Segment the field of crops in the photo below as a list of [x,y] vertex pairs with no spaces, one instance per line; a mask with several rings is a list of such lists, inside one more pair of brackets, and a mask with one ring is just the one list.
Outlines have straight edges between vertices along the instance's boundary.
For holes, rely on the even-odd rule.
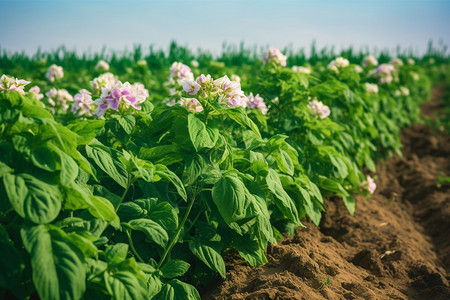
[[[331,50],[317,51],[314,47],[309,55],[270,48],[261,55],[255,50],[228,48],[217,58],[204,51],[194,55],[188,49],[172,44],[169,53],[153,50],[146,54],[138,46],[133,53],[80,55],[61,49],[52,53],[38,53],[32,56],[2,52],[0,58],[0,132],[0,298],[13,299],[198,299],[211,283],[227,276],[224,256],[239,256],[249,266],[255,267],[267,263],[267,248],[281,239],[295,234],[295,228],[319,225],[330,198],[339,199],[350,215],[355,214],[355,201],[365,201],[376,191],[378,180],[376,162],[402,153],[401,129],[421,121],[420,105],[430,98],[432,86],[450,79],[449,59],[445,51],[430,50],[420,58],[404,52],[394,56],[381,52],[374,56],[350,49],[335,56]],[[442,114],[428,121],[442,134],[450,131],[448,115]],[[449,180],[443,174],[441,183]]]

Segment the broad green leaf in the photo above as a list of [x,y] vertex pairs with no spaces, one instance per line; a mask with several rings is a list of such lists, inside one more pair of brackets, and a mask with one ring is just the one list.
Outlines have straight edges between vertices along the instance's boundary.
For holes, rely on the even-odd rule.
[[126,115],[115,116],[118,121],[120,125],[129,136],[132,132],[136,124],[136,120],[134,116],[130,114],[124,114]]
[[211,269],[219,273],[223,279],[226,277],[226,271],[224,261],[220,253],[219,254],[216,250],[209,246],[196,241],[191,240],[189,243],[189,248],[195,256],[208,266]]
[[2,162],[0,162],[0,178],[4,176],[6,174],[12,173],[13,171],[14,170],[9,167],[9,166]]
[[106,287],[109,293],[112,297],[112,299],[119,300],[126,300],[147,299],[148,297],[146,288],[144,283],[140,281],[134,274],[128,271],[119,271],[111,275],[107,272],[105,272],[105,281]]
[[284,173],[288,174],[292,176],[294,175],[294,167],[293,162],[291,158],[288,154],[287,152],[280,148],[278,148],[272,152],[272,156],[275,160],[279,169]]
[[180,148],[176,145],[160,145],[152,148],[141,148],[139,152],[139,157],[143,159],[147,160],[155,164],[162,164],[167,166],[184,160],[180,154]]
[[261,139],[261,135],[259,130],[257,126],[247,115],[242,107],[236,107],[234,108],[229,108],[225,110],[225,111],[232,120],[245,127],[249,128]]
[[82,145],[89,144],[104,127],[105,123],[105,120],[95,119],[97,120],[80,120],[76,123],[71,124],[67,125],[67,128],[76,133],[81,137],[79,143]]
[[216,143],[218,139],[218,135],[217,132],[209,128],[194,114],[188,114],[188,129],[190,138],[194,148],[198,151],[203,148],[213,148]]
[[176,259],[171,259],[164,264],[161,269],[162,275],[166,278],[172,279],[171,278],[182,276],[189,270],[190,264],[182,260]]
[[117,213],[122,221],[126,221],[134,219],[146,217],[148,213],[148,211],[144,209],[140,206],[134,202],[127,202],[120,204],[120,205],[117,211]]
[[200,296],[197,290],[193,286],[175,279],[174,279],[164,284],[160,292],[155,296],[154,300],[201,300]]
[[77,177],[79,172],[79,168],[76,162],[70,156],[65,153],[61,151],[60,152],[61,166],[60,177],[61,183],[64,185],[68,185],[72,184]]
[[274,196],[274,201],[277,206],[284,215],[297,225],[301,227],[301,223],[298,214],[297,208],[294,202],[286,192],[283,187],[278,174],[273,169],[269,169],[268,175],[266,178],[266,182],[270,190]]
[[134,230],[138,230],[144,232],[147,238],[152,241],[164,248],[166,247],[168,240],[168,236],[166,231],[159,224],[152,220],[146,219],[135,219],[126,223],[130,228]]
[[261,249],[256,240],[248,236],[238,237],[234,239],[233,244],[236,249],[239,253],[246,261],[248,263],[253,267],[258,266],[267,262],[268,262],[263,249]]
[[178,227],[178,215],[174,208],[167,202],[161,202],[154,206],[150,209],[149,218],[153,220],[162,226],[166,231],[170,232],[174,232]]
[[52,222],[59,214],[61,207],[62,196],[57,185],[46,182],[38,179],[28,174],[24,173],[19,175],[7,174],[3,177],[3,181],[7,195],[12,206],[19,215],[24,218],[38,224],[43,224]]
[[25,248],[30,255],[31,262],[33,283],[41,299],[55,300],[64,299],[81,299],[86,289],[86,273],[84,263],[83,254],[64,237],[64,233],[56,230],[50,230],[44,225],[38,225],[34,226],[27,222],[22,226],[21,232],[21,236]]
[[111,264],[116,264],[121,262],[125,260],[127,256],[129,247],[128,244],[122,243],[116,243],[118,244],[108,246],[105,250],[104,254],[105,256],[106,261]]
[[52,172],[60,168],[59,162],[60,160],[59,155],[55,148],[55,146],[47,144],[47,145],[39,147],[35,149],[31,150],[31,161],[35,166],[44,170]]
[[118,155],[120,155],[117,151],[102,145],[98,144],[92,144],[90,145],[86,145],[86,150],[87,156],[94,160],[97,165],[101,169],[120,185],[124,188],[126,188],[128,184],[128,174],[124,165],[117,158]]
[[99,196],[89,195],[89,198],[91,202],[91,206],[88,209],[91,214],[96,217],[102,220],[110,221],[118,221],[119,219],[114,208],[114,207],[111,202],[104,198]]
[[212,193],[212,198],[225,222],[229,225],[248,216],[246,214],[248,203],[246,196],[246,189],[244,184],[237,175],[232,173],[223,177],[213,186]]
[[155,174],[159,176],[167,181],[171,182],[175,187],[177,190],[179,195],[185,200],[187,200],[187,196],[186,191],[182,182],[176,174],[169,170],[166,166],[159,164],[155,166]]

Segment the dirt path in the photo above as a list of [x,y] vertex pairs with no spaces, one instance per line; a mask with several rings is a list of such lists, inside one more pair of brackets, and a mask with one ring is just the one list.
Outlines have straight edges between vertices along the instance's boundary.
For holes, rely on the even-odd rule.
[[[268,249],[268,263],[261,267],[250,268],[238,256],[227,259],[227,279],[218,283],[203,295],[204,299],[419,299],[450,299],[450,183],[438,184],[438,178],[450,174],[450,136],[437,135],[426,125],[415,125],[402,131],[403,157],[395,156],[377,165],[377,190],[370,200],[358,197],[355,216],[349,215],[340,199],[332,199],[327,202],[326,213],[319,227],[309,224],[306,229],[298,229],[294,238],[281,241]],[[433,89],[433,99],[423,106],[422,111],[429,115],[439,109],[438,101],[442,96],[442,89]]]

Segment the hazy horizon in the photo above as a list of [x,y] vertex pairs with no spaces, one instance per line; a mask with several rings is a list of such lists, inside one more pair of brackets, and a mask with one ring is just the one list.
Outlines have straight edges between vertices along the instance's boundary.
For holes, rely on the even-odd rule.
[[107,51],[133,50],[134,45],[142,45],[145,51],[151,45],[158,49],[168,49],[170,42],[174,40],[180,45],[184,45],[195,51],[199,48],[214,54],[220,53],[224,42],[238,47],[242,41],[247,48],[273,46],[281,49],[290,46],[295,50],[303,48],[308,52],[313,40],[318,48],[334,46],[338,50],[352,46],[357,49],[382,50],[394,50],[398,45],[403,50],[409,49],[415,53],[424,54],[431,39],[436,47],[440,43],[450,45],[450,1],[428,0],[405,1],[401,0],[378,0],[313,1],[278,0],[242,1],[231,0],[216,2],[203,0],[185,1],[172,0],[160,1],[133,0],[124,2],[113,0],[108,1],[38,0],[0,0],[2,8],[0,12],[0,49],[12,52],[36,53],[39,47],[44,51],[54,50],[60,46],[82,53],[96,53],[106,47]]

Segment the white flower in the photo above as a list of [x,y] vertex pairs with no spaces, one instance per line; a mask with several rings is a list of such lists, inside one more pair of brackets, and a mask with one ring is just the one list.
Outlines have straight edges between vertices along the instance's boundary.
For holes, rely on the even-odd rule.
[[403,62],[402,60],[398,58],[395,58],[391,60],[390,63],[391,64],[397,67],[402,66],[403,66]]
[[[46,95],[48,98],[48,103],[55,108],[60,109],[64,111],[68,110],[69,106],[67,102],[71,102],[74,100],[72,96],[68,91],[64,89],[60,89],[58,90],[54,88],[51,89],[51,90],[46,93]],[[54,113],[54,109],[50,110]]]
[[241,79],[238,75],[234,74],[231,75],[231,80],[234,81],[240,82],[241,80]]
[[16,91],[22,94],[23,95],[25,95],[23,88],[31,82],[21,79],[10,77],[3,74],[0,78],[0,92],[1,90],[8,91]]
[[358,73],[362,73],[363,72],[363,68],[361,66],[357,65],[354,67],[354,71]]
[[195,68],[198,68],[199,66],[199,62],[196,60],[192,60],[191,62],[191,66]]
[[46,74],[46,78],[50,81],[53,82],[58,79],[60,79],[64,77],[64,72],[62,67],[55,64],[54,64],[50,66]]
[[322,119],[326,118],[330,114],[330,110],[328,106],[325,105],[321,102],[316,99],[315,99],[311,101],[307,106],[315,117],[319,117]]
[[185,107],[188,111],[195,113],[203,111],[203,108],[200,102],[195,98],[181,98],[180,104]]
[[96,94],[100,92],[103,87],[110,83],[114,83],[118,81],[117,77],[113,74],[108,72],[103,74],[98,77],[93,79],[90,83],[92,89]]
[[377,84],[365,83],[365,88],[367,93],[373,93],[377,94],[379,91],[378,86]]
[[182,84],[183,90],[187,93],[191,95],[196,95],[200,89],[201,87],[201,85],[197,83],[197,82],[193,80],[188,80],[190,81],[183,81]]
[[414,65],[415,64],[415,60],[411,58],[409,58],[408,57],[407,62],[409,65]]
[[328,66],[328,68],[333,70],[335,71],[341,68],[349,66],[349,60],[342,57],[337,57],[336,59],[331,61]]
[[297,66],[293,66],[292,69],[295,72],[306,74],[311,74],[311,69],[307,68],[309,67]]
[[374,56],[370,55],[369,55],[365,57],[362,62],[362,66],[365,67],[376,66],[378,65],[378,61]]
[[146,67],[148,64],[146,60],[142,59],[138,61],[137,60],[137,65],[142,67]]
[[410,94],[410,92],[408,88],[402,86],[401,88],[400,86],[400,94],[404,96],[409,96]]
[[108,71],[110,67],[108,63],[106,61],[102,60],[100,60],[95,67],[96,70]]
[[372,194],[375,192],[377,186],[373,179],[373,178],[368,175],[366,177],[366,181],[362,182],[361,185],[361,186],[365,188]]
[[417,73],[413,73],[411,74],[413,79],[416,81],[420,80],[419,79],[419,75]]
[[196,82],[201,85],[202,85],[207,82],[212,82],[212,79],[210,74],[209,73],[206,77],[204,74],[201,74],[198,78],[197,76]]

